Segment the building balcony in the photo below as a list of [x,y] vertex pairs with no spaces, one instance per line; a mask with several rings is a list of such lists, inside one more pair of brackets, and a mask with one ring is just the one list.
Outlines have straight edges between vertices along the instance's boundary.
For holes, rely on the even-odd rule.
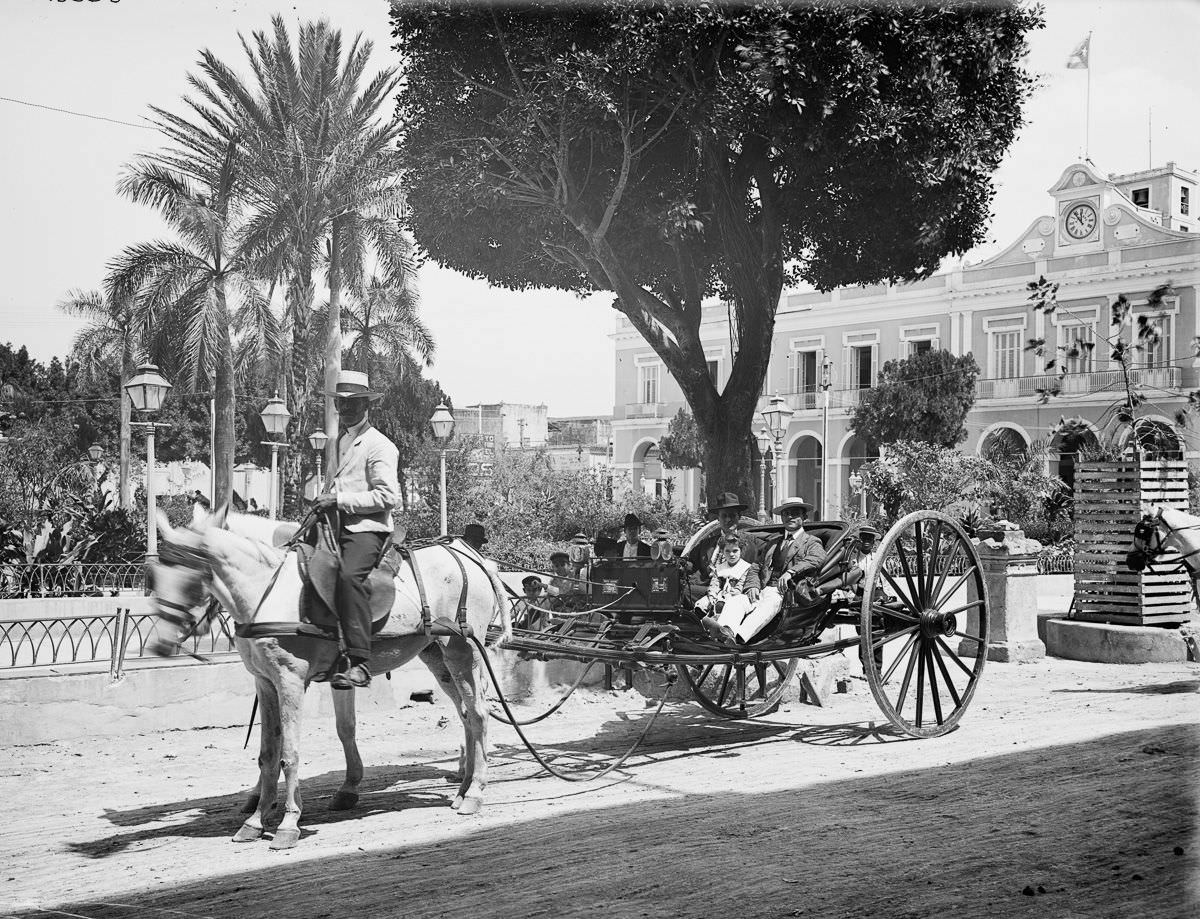
[[[824,408],[824,393],[819,390],[798,392],[783,392],[779,393],[787,402],[790,408],[797,412],[818,411]],[[829,408],[834,409],[852,409],[858,405],[865,387],[846,390],[829,390]],[[775,393],[771,393],[759,399],[759,410],[764,409]]]
[[[978,396],[979,400],[1000,399],[1014,399],[1038,396],[1040,390],[1052,390],[1059,386],[1061,394],[1120,394],[1124,387],[1124,376],[1120,369],[1087,373],[1069,373],[1060,379],[1056,374],[1029,376],[1007,379],[987,379],[978,381]],[[1167,391],[1180,389],[1182,373],[1179,367],[1135,369],[1129,372],[1130,384],[1137,386],[1144,386]]]
[[656,402],[654,403],[626,403],[623,408],[623,416],[624,420],[647,419],[670,419],[678,409],[678,404],[674,403]]

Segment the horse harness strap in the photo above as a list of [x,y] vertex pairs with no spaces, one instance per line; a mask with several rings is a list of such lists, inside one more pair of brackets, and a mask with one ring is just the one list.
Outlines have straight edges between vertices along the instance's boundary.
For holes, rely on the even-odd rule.
[[459,628],[465,630],[467,626],[467,608],[468,580],[466,570],[456,552],[446,543],[438,541],[431,541],[415,545],[398,545],[394,546],[396,552],[403,560],[407,561],[412,571],[417,589],[421,608],[422,626],[426,639],[431,638],[433,633],[433,621],[423,578],[416,557],[416,550],[441,545],[454,559],[461,575],[461,587],[457,612],[457,621]]

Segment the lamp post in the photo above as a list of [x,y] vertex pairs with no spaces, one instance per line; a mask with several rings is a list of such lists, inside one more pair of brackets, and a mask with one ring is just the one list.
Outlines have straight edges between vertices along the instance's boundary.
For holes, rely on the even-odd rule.
[[435,438],[441,442],[440,459],[440,513],[441,535],[446,537],[448,530],[446,483],[446,446],[453,430],[454,422],[453,415],[444,404],[438,404],[430,420],[430,424]]
[[767,428],[762,428],[756,437],[759,450],[759,472],[760,484],[759,521],[765,523],[768,519],[766,508],[767,474],[767,451],[771,448],[772,438]]
[[864,480],[858,471],[853,471],[848,478],[848,482],[853,493],[859,495],[860,499],[860,513],[862,517],[866,518],[866,494],[863,488]]
[[155,428],[167,425],[154,422],[150,417],[160,409],[165,398],[173,385],[159,373],[155,365],[148,363],[139,366],[135,374],[124,387],[133,409],[145,419],[132,425],[145,428],[147,441],[146,478],[147,512],[147,563],[153,562],[157,556],[156,497],[154,483],[155,458],[154,449]]
[[324,484],[322,474],[322,461],[323,453],[328,437],[322,429],[318,428],[308,435],[308,441],[315,453],[316,473],[315,494],[320,494],[324,492]]
[[[794,412],[783,397],[776,393],[761,414],[774,443],[774,450],[775,466],[779,466],[779,461],[783,454],[782,447],[783,437]],[[784,485],[782,475],[776,477],[780,487]]]
[[[274,438],[285,434],[291,415],[277,392],[260,414],[260,418],[268,435]],[[271,461],[270,490],[268,504],[268,515],[271,520],[277,517],[278,496],[278,450],[288,448],[286,443],[272,439],[262,444],[271,448]]]

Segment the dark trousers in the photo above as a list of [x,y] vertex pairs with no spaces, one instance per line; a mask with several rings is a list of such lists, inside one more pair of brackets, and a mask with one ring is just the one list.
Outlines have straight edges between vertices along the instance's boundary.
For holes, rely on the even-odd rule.
[[347,654],[354,660],[365,660],[370,657],[371,641],[371,613],[366,581],[377,561],[387,535],[381,532],[342,532],[338,538],[342,558],[337,581],[336,604]]

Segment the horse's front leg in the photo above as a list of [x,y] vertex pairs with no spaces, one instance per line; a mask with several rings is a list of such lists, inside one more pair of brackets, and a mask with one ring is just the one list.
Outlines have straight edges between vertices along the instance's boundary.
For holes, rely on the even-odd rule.
[[283,670],[278,675],[276,685],[279,697],[281,734],[281,762],[285,787],[284,812],[281,822],[270,845],[272,849],[292,848],[299,839],[299,823],[302,810],[302,801],[299,783],[299,745],[304,683],[303,677],[289,670]]
[[280,707],[275,685],[268,679],[256,676],[255,682],[260,714],[260,750],[258,758],[259,772],[258,785],[242,807],[242,812],[250,814],[233,838],[233,842],[248,842],[256,840],[262,836],[265,820],[274,806],[276,800],[280,765],[281,742]]
[[351,688],[347,690],[331,690],[337,733],[343,747],[346,763],[344,781],[330,803],[330,810],[348,810],[356,806],[359,798],[358,790],[363,776],[363,765],[356,741],[356,723],[355,690]]
[[487,780],[487,737],[488,715],[486,695],[486,680],[481,662],[476,656],[473,646],[464,638],[451,638],[443,649],[442,656],[460,701],[459,708],[465,731],[465,752],[464,775],[459,791],[460,805],[457,812],[461,815],[477,814],[483,804],[483,795]]

